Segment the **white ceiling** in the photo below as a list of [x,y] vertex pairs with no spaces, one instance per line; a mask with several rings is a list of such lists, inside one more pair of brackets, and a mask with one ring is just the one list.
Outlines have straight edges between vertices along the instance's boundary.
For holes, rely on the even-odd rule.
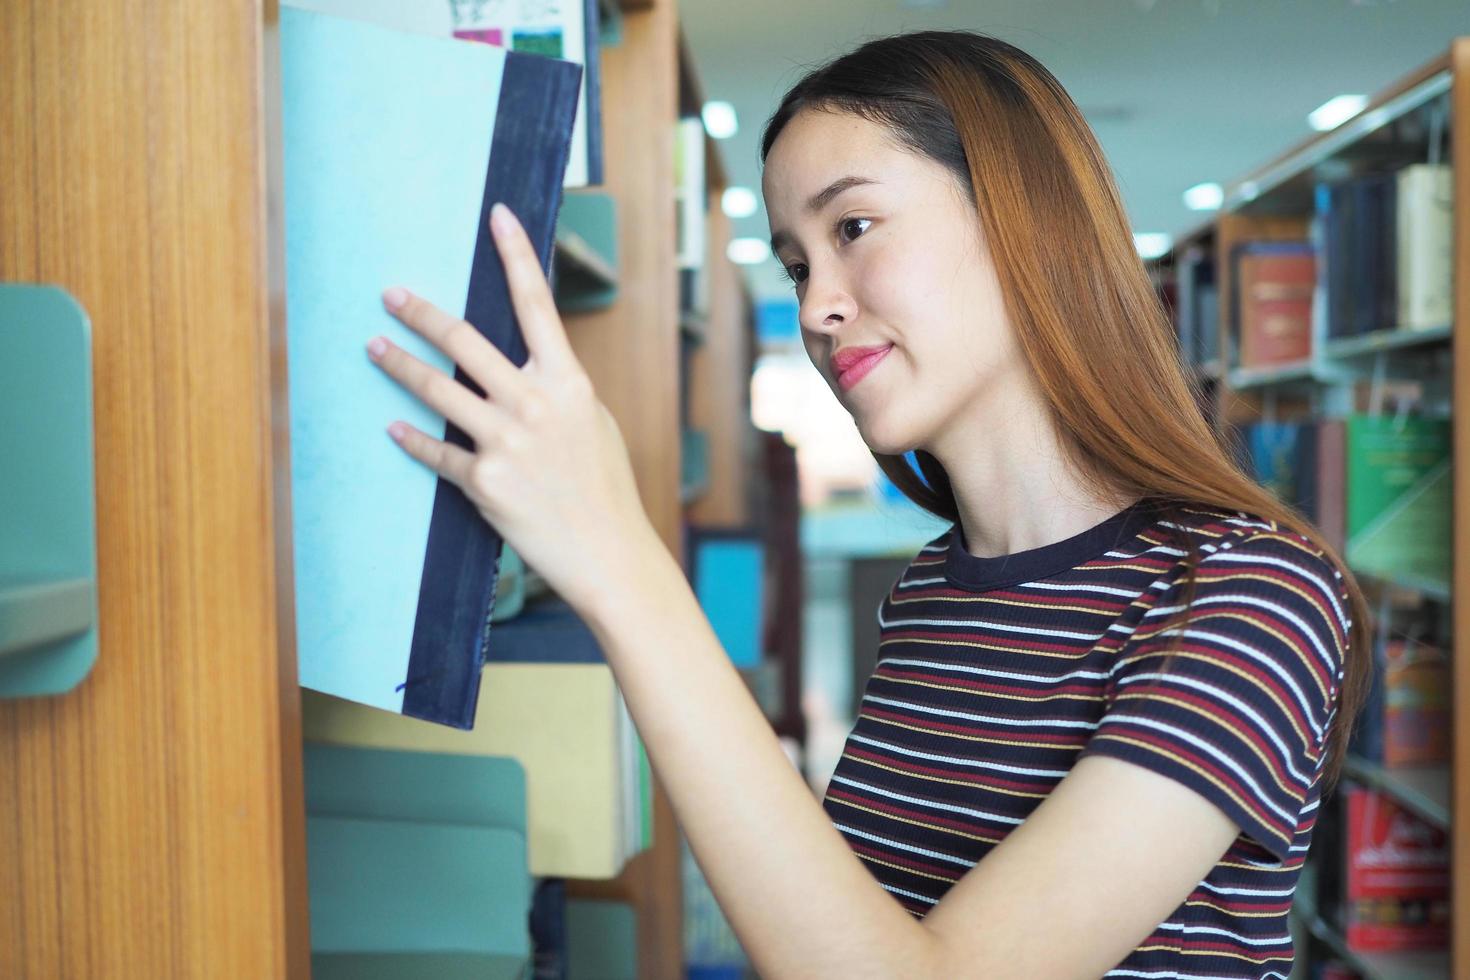
[[[1455,34],[1470,34],[1470,0],[940,0],[678,0],[681,18],[706,98],[734,103],[740,132],[719,145],[731,183],[760,191],[758,146],[761,128],[788,87],[817,65],[874,36],[923,29],[967,28],[998,36],[1032,54],[1059,79],[1087,117],[1112,165],[1135,231],[1181,234],[1208,217],[1183,206],[1184,189],[1210,179],[1229,184],[1311,134],[1306,114],[1336,94],[1373,94],[1445,51]],[[791,296],[772,259],[747,271],[756,297]],[[763,206],[754,216],[734,221],[734,235],[768,237]]]

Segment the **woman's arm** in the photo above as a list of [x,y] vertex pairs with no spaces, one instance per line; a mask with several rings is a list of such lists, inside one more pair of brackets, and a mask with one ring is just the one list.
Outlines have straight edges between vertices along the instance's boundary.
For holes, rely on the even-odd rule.
[[771,980],[791,977],[852,978],[937,978],[930,934],[894,898],[886,893],[849,848],[779,744],[777,737],[716,637],[676,561],[653,536],[631,557],[620,587],[611,583],[585,615],[608,659],[672,806],[714,894],[761,975]]

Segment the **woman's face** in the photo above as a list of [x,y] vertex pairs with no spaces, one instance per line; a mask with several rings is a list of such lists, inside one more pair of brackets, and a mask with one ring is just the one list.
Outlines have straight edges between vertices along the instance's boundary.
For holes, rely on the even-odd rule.
[[[944,445],[965,445],[964,431],[996,423],[1021,361],[974,208],[946,167],[896,144],[886,127],[851,113],[805,109],[783,128],[766,159],[763,188],[776,258],[795,281],[802,340],[811,359],[854,420],[868,447],[893,456],[918,447],[941,455]],[[875,348],[875,356],[852,365],[846,358]]]

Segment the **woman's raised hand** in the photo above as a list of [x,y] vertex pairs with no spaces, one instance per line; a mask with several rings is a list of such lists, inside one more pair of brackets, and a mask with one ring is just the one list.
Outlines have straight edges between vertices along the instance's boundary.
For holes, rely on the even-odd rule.
[[398,420],[387,429],[407,453],[459,487],[500,535],[578,611],[586,616],[613,585],[637,550],[658,540],[642,506],[625,444],[614,418],[597,397],[589,377],[572,350],[546,278],[525,230],[507,208],[498,204],[492,209],[491,227],[530,356],[520,369],[471,325],[401,288],[385,290],[382,301],[394,316],[446,354],[487,393],[485,398],[380,336],[368,343],[369,357],[393,379],[466,433],[474,444],[473,452],[430,436]]

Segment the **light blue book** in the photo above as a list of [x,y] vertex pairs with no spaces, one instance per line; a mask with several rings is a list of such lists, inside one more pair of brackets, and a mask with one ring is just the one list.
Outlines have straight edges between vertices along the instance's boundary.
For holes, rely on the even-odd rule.
[[364,344],[379,332],[427,362],[468,382],[447,358],[389,316],[380,303],[382,289],[401,284],[472,323],[518,365],[527,357],[488,224],[489,206],[504,201],[525,225],[546,269],[550,256],[581,72],[576,64],[449,38],[434,37],[286,6],[281,16],[292,512],[299,677],[302,686],[376,707],[460,728],[472,727],[502,541],[459,490],[412,459],[386,435],[386,426],[397,418],[464,447],[470,441],[368,361]]
[[721,644],[737,668],[758,667],[763,657],[764,564],[765,556],[764,545],[757,532],[740,529],[689,527],[687,537],[694,591]]

